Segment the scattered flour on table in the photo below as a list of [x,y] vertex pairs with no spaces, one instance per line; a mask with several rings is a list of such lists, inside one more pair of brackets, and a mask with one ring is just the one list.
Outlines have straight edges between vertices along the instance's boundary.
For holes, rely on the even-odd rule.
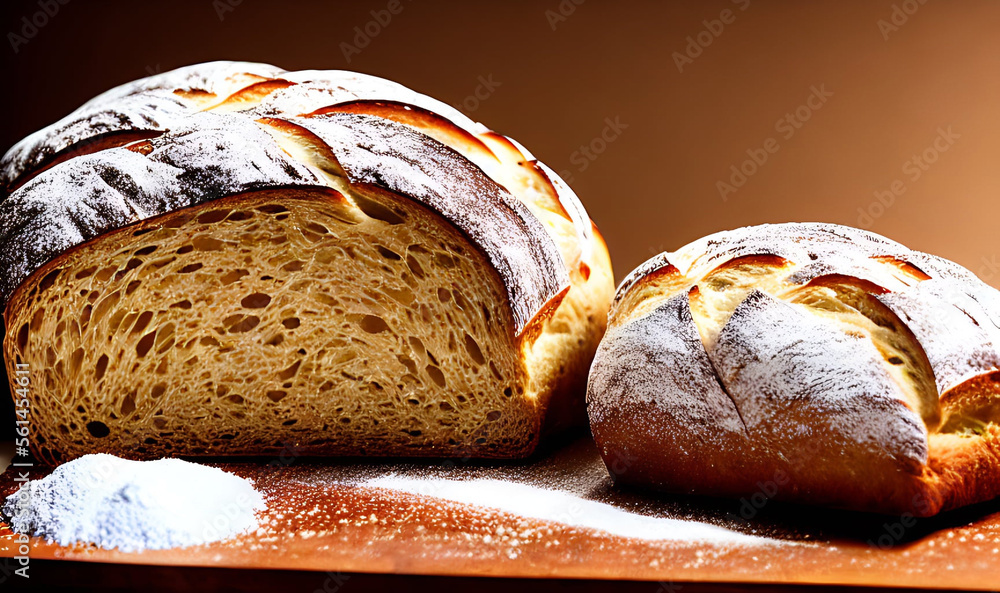
[[59,466],[49,476],[27,482],[4,502],[1,512],[15,532],[43,537],[62,546],[84,541],[108,549],[117,548],[124,552],[198,545],[225,539],[258,527],[255,512],[265,509],[263,497],[249,481],[219,469],[177,459],[164,459],[153,461],[132,461],[105,454],[90,454]]
[[588,500],[566,492],[494,479],[454,480],[431,478],[414,478],[397,475],[384,475],[361,482],[361,486],[386,489],[436,498],[474,506],[491,508],[527,518],[556,522],[576,527],[597,529],[618,536],[646,540],[682,540],[724,544],[741,543],[748,544],[779,543],[779,540],[743,534],[726,528],[693,521],[649,516],[631,513],[605,503]]

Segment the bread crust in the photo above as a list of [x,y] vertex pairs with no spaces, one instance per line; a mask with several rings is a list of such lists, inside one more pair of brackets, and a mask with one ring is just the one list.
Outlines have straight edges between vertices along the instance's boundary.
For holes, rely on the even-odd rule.
[[155,135],[166,130],[190,110],[183,96],[210,97],[227,96],[239,88],[279,74],[281,69],[265,64],[245,62],[213,62],[185,67],[124,84],[98,95],[59,121],[26,137],[6,152],[0,165],[0,188],[4,189],[1,200],[35,174],[57,163],[73,157],[133,141],[126,135],[141,131]]
[[773,498],[867,511],[925,516],[1000,496],[1000,360],[996,306],[1000,293],[954,263],[915,251],[872,233],[830,224],[784,224],[745,228],[716,234],[647,261],[621,283],[614,300],[608,331],[596,355],[588,386],[588,410],[593,434],[612,473],[619,482],[677,492],[736,497],[751,496],[780,475],[785,481]]
[[[9,191],[0,204],[0,302],[7,303],[59,263],[63,254],[143,221],[240,194],[267,189],[331,187],[361,205],[364,193],[380,192],[410,200],[439,214],[484,254],[506,290],[518,355],[527,369],[528,383],[520,396],[531,402],[537,416],[534,434],[525,445],[492,456],[530,454],[542,432],[586,419],[582,403],[587,369],[606,325],[604,314],[614,288],[607,249],[576,196],[559,178],[516,143],[474,122],[447,105],[390,82],[350,72],[288,72],[269,65],[222,62],[191,67],[124,85],[97,97],[61,121],[21,141],[0,162],[0,180]],[[471,454],[464,449],[434,448],[413,454]],[[19,322],[7,307],[8,334],[13,335]],[[14,362],[7,347],[8,368]]]

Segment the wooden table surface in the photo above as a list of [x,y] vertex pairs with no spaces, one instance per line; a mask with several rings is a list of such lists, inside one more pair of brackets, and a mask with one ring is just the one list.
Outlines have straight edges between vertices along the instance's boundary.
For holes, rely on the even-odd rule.
[[[926,519],[912,520],[767,502],[750,512],[741,502],[654,494],[613,487],[590,437],[576,437],[525,462],[505,463],[410,461],[321,460],[297,458],[292,451],[280,459],[212,464],[254,480],[269,504],[258,531],[218,544],[190,548],[126,553],[82,545],[63,547],[32,538],[30,555],[35,583],[86,583],[112,588],[135,577],[153,585],[191,588],[193,583],[267,583],[275,573],[284,584],[305,578],[310,590],[332,591],[363,577],[392,589],[402,582],[457,583],[478,576],[477,587],[489,589],[490,577],[552,580],[523,583],[578,583],[575,579],[626,579],[650,592],[722,590],[765,584],[790,587],[828,585],[1000,590],[1000,500]],[[628,521],[680,518],[757,537],[712,542],[680,540],[667,532],[662,539],[628,537],[551,520],[531,518],[439,498],[433,490],[409,493],[372,486],[368,481],[389,475],[447,483],[472,479],[491,479],[564,494],[567,500],[579,500],[585,513],[596,502],[626,512]],[[13,533],[0,523],[0,557],[14,557]],[[0,475],[0,496],[14,492],[13,471]],[[48,470],[36,469],[31,477],[42,477]]]

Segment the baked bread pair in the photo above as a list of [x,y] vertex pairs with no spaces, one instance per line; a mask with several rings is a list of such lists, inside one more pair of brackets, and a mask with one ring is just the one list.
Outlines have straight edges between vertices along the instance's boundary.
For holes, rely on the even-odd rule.
[[[831,225],[767,225],[713,235],[641,265],[615,292],[607,248],[572,190],[521,146],[440,102],[385,80],[342,71],[289,72],[264,64],[218,62],[185,68],[117,87],[14,146],[0,161],[0,296],[6,328],[4,356],[10,377],[29,368],[34,453],[51,464],[96,451],[143,458],[171,455],[332,455],[525,457],[545,433],[585,421],[583,394],[586,389],[592,432],[613,475],[621,482],[679,492],[748,497],[775,482],[775,498],[859,509],[925,515],[1000,495],[1000,294],[961,267],[863,231]],[[609,306],[611,328],[602,343]]]

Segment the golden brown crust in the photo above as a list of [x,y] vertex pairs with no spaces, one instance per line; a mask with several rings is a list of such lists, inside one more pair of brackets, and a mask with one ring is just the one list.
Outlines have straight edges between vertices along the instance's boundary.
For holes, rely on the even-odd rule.
[[[585,374],[605,326],[605,312],[614,286],[606,247],[571,190],[519,145],[474,123],[447,106],[386,81],[345,72],[286,72],[264,65],[211,64],[203,74],[195,67],[110,91],[55,126],[22,142],[4,158],[4,179],[26,185],[0,204],[0,239],[18,247],[0,255],[0,268],[11,271],[0,283],[0,296],[13,295],[8,305],[7,365],[26,355],[15,338],[41,308],[23,303],[43,296],[38,283],[80,253],[149,248],[148,237],[129,235],[134,227],[170,219],[169,212],[206,211],[262,188],[292,195],[324,185],[346,195],[345,208],[378,220],[379,200],[412,199],[412,208],[425,208],[469,242],[465,249],[480,252],[507,291],[502,299],[477,293],[482,279],[472,282],[473,306],[506,306],[511,318],[495,313],[493,323],[514,337],[504,356],[524,375],[517,386],[494,385],[497,397],[512,398],[525,406],[516,427],[496,430],[482,443],[457,439],[432,442],[411,434],[407,445],[383,440],[364,446],[329,443],[314,450],[321,453],[452,455],[515,457],[531,453],[542,432],[581,421]],[[191,435],[174,439],[175,451],[199,454],[213,451],[246,454],[272,446],[243,441],[245,430],[224,445],[210,438],[194,447]],[[52,427],[46,456],[52,461],[63,448],[67,457],[87,451],[80,440],[81,425],[70,412],[62,428]],[[41,156],[68,144],[90,141],[96,149],[84,159],[70,158],[40,174]],[[144,455],[165,452],[160,436],[145,436],[156,443],[121,440],[116,447]],[[98,400],[131,410],[135,397],[119,382],[113,392],[94,395]],[[54,357],[34,350],[31,362],[42,369],[63,360],[80,365],[76,348]],[[126,260],[110,277],[133,273]],[[46,338],[31,328],[28,346]],[[80,204],[55,199],[55,195],[79,196]],[[307,386],[295,389],[298,397],[309,397]],[[137,133],[129,145],[113,141]],[[103,421],[121,424],[123,412]],[[273,420],[263,420],[265,429],[274,429]],[[55,434],[64,428],[76,436]],[[193,376],[180,374],[181,384]]]
[[671,491],[748,497],[779,473],[789,479],[773,498],[861,510],[924,516],[1000,496],[1000,331],[996,331],[998,293],[954,264],[916,252],[870,233],[833,225],[788,224],[753,227],[714,235],[646,263],[620,285],[609,329],[592,366],[588,394],[591,428],[609,468],[624,458],[632,461],[614,475],[619,481]]

